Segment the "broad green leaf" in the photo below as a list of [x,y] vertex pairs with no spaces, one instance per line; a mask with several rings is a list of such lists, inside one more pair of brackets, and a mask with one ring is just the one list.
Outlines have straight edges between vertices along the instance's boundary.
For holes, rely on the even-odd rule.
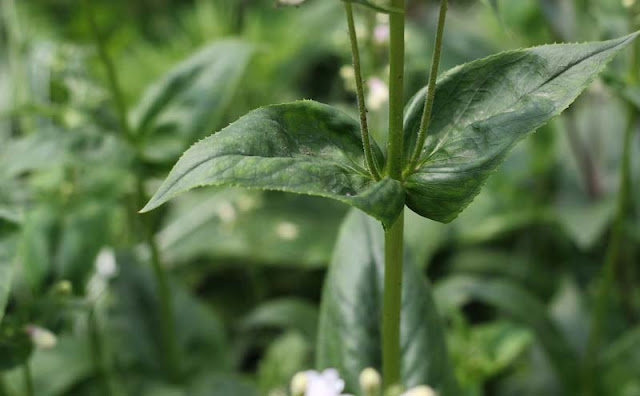
[[[182,192],[204,185],[219,185],[276,190],[331,198],[358,208],[388,225],[393,223],[404,206],[404,195],[400,182],[387,178],[377,182],[371,180],[365,165],[358,123],[343,113],[329,106],[311,101],[301,101],[288,104],[268,106],[251,112],[221,131],[197,143],[185,152],[159,189],[141,212],[152,210]],[[381,151],[374,147],[379,163],[383,163]]]
[[185,149],[184,142],[190,142],[203,136],[214,128],[219,127],[235,90],[251,57],[253,50],[251,45],[237,40],[227,40],[214,43],[206,47],[176,66],[157,82],[151,85],[144,93],[140,101],[131,113],[132,128],[145,139],[143,147],[145,156],[150,160],[173,160]]
[[17,320],[8,318],[0,326],[0,374],[4,371],[9,370],[21,365],[30,358],[33,349],[33,345],[30,337],[24,329],[24,324]]
[[318,313],[316,307],[309,302],[303,300],[291,298],[283,298],[265,302],[259,305],[248,314],[242,321],[242,326],[247,329],[266,328],[275,328],[289,330],[295,330],[307,338],[307,340],[315,340],[317,331]]
[[[635,39],[638,32],[622,38],[603,42],[549,45],[502,53],[457,67],[446,73],[438,81],[432,123],[417,166],[405,180],[407,205],[420,215],[442,222],[450,222],[474,199],[489,176],[503,160],[512,147],[529,133],[539,128],[570,105],[616,54]],[[408,104],[405,113],[405,145],[407,156],[413,150],[423,108],[426,89],[422,89]]]
[[278,337],[270,344],[265,353],[258,366],[257,381],[262,394],[266,395],[276,393],[278,390],[285,394],[291,379],[296,373],[309,368],[312,362],[311,360],[312,344],[308,339],[301,334],[295,331],[290,331]]
[[[336,367],[346,381],[348,392],[357,390],[359,373],[366,367],[379,367],[381,362],[380,341],[381,334],[380,327],[384,264],[383,244],[384,238],[382,227],[372,219],[357,212],[352,212],[347,218],[341,230],[325,285],[321,307],[317,353],[317,368]],[[428,384],[438,389],[442,396],[455,395],[455,385],[449,362],[442,324],[432,299],[430,286],[406,254],[402,300],[401,347],[402,355],[401,367],[403,383],[408,386]]]
[[249,261],[261,266],[277,266],[299,268],[323,268],[327,266],[339,226],[348,207],[338,202],[321,198],[271,191],[263,191],[234,188],[210,189],[199,190],[179,197],[174,200],[166,218],[166,223],[158,235],[158,242],[165,261],[177,264],[188,263],[192,260],[205,257],[213,259],[216,264],[231,260],[245,262]]
[[342,1],[354,3],[359,4],[366,7],[381,13],[402,13],[403,10],[393,7],[389,5],[390,1],[388,0],[342,0]]
[[439,308],[448,311],[458,308],[471,301],[479,301],[497,308],[508,315],[513,319],[532,329],[545,350],[551,362],[557,371],[559,378],[568,388],[575,384],[577,378],[576,353],[570,346],[567,341],[551,319],[549,314],[544,304],[526,290],[520,287],[516,283],[498,279],[460,275],[450,277],[438,284],[435,290],[436,300]]
[[[67,334],[59,337],[54,348],[50,349],[36,349],[33,353],[29,362],[32,371],[34,394],[52,396],[73,394],[74,387],[90,378],[95,374],[94,361],[91,355],[89,340],[80,333],[78,334]],[[12,394],[27,394],[24,385],[24,375],[22,367],[18,367],[6,375],[8,386],[15,392]]]

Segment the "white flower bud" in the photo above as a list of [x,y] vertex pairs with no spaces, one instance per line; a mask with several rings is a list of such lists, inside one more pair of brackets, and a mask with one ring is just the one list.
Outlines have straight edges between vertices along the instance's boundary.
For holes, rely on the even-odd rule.
[[359,377],[360,386],[362,390],[366,396],[375,395],[379,393],[381,385],[381,378],[379,373],[375,369],[371,368],[365,368],[361,373]]
[[292,396],[304,396],[306,391],[307,383],[307,374],[304,372],[300,372],[293,376],[290,386]]
[[31,325],[26,327],[26,331],[29,335],[34,345],[39,348],[45,349],[49,349],[54,347],[57,343],[57,337],[50,331],[44,328],[39,327],[37,326]]
[[422,385],[411,389],[404,393],[402,396],[437,396],[436,392],[430,387]]

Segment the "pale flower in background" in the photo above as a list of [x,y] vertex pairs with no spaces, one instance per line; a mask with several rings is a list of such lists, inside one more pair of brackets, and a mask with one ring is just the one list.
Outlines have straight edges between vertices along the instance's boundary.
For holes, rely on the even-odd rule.
[[379,45],[385,44],[389,41],[390,33],[390,28],[388,24],[379,24],[375,26],[373,35],[374,37],[374,42]]
[[369,90],[367,98],[367,105],[370,109],[374,110],[378,110],[382,108],[384,104],[388,103],[388,86],[384,81],[377,77],[371,77],[367,82]]
[[220,219],[223,224],[229,224],[234,223],[237,217],[235,207],[231,203],[227,201],[222,201],[218,209],[217,213]]
[[307,0],[276,0],[276,4],[279,6],[296,6],[300,5]]
[[411,389],[401,395],[402,396],[437,396],[437,394],[432,388],[427,386],[422,385]]
[[348,91],[355,92],[356,90],[355,76],[355,72],[353,66],[349,65],[345,65],[340,68],[339,74],[343,80],[345,89]]
[[622,0],[622,3],[624,7],[629,8],[633,7],[636,2],[636,0]]
[[95,266],[96,272],[100,277],[108,279],[116,275],[117,271],[117,267],[114,250],[108,247],[103,247],[99,252],[95,260]]
[[32,325],[26,326],[26,331],[29,335],[34,345],[39,348],[46,349],[50,349],[54,347],[57,343],[57,337],[52,332],[47,329],[38,326]]
[[289,222],[279,222],[276,227],[276,232],[279,237],[284,240],[293,240],[297,238],[299,234],[299,228],[296,224]]

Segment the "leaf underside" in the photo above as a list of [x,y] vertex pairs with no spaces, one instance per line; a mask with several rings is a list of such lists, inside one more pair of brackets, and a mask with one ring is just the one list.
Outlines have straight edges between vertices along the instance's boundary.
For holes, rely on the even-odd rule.
[[[405,180],[407,205],[418,214],[445,223],[454,219],[475,197],[488,177],[503,160],[512,147],[527,134],[535,130],[566,109],[617,53],[637,37],[637,33],[614,40],[582,44],[566,44],[548,45],[502,53],[457,67],[444,74],[438,81],[432,121],[417,166]],[[414,148],[427,89],[423,89],[409,103],[405,111],[405,156],[407,159]]]
[[[317,364],[320,369],[330,367],[337,368],[345,380],[348,392],[358,389],[358,376],[365,367],[380,367],[381,358],[380,349],[381,342],[380,321],[381,317],[384,264],[384,235],[381,227],[373,219],[353,210],[347,217],[340,232],[325,285],[322,299],[317,350]],[[410,386],[429,384],[438,390],[441,396],[455,395],[454,389],[455,385],[448,360],[446,345],[439,316],[435,308],[429,285],[411,261],[409,255],[405,255],[404,279],[402,295],[401,350],[401,367],[403,384]]]
[[[404,205],[404,193],[400,182],[387,178],[377,182],[371,179],[365,164],[358,123],[347,115],[329,106],[311,101],[300,101],[294,103],[264,107],[253,111],[221,131],[197,143],[184,153],[167,178],[142,212],[150,211],[180,193],[203,185],[220,185],[283,191],[331,198],[358,208],[389,226],[394,222]],[[382,153],[378,147],[373,147],[380,163],[384,163]]]

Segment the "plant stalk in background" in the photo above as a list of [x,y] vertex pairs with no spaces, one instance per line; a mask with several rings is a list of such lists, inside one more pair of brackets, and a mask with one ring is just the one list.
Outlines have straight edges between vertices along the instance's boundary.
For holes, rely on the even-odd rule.
[[[144,220],[142,226],[133,228],[142,231],[143,239],[148,249],[158,292],[160,307],[161,335],[163,345],[164,361],[168,376],[174,381],[178,381],[180,377],[179,351],[174,323],[173,307],[168,275],[160,260],[158,249],[148,216]],[[126,103],[119,82],[115,66],[108,52],[106,43],[98,28],[90,0],[85,0],[84,4],[90,29],[99,53],[99,56],[105,70],[112,98],[115,103],[122,136],[137,148],[137,143],[134,135],[128,121],[128,113]],[[136,170],[136,189],[130,215],[132,219],[138,218],[136,209],[140,203],[146,201],[144,190],[144,177],[140,172],[138,166],[134,166]]]
[[[624,258],[625,242],[628,236],[626,231],[627,215],[631,207],[632,198],[631,163],[631,150],[633,143],[633,137],[640,119],[636,104],[629,103],[627,124],[624,135],[622,158],[620,166],[619,187],[617,199],[616,213],[606,253],[601,275],[598,280],[595,298],[595,303],[585,357],[584,380],[584,396],[594,396],[598,393],[595,381],[597,377],[597,365],[600,355],[599,350],[604,329],[607,310],[607,306],[610,300],[616,275]],[[640,41],[632,44],[628,82],[632,86],[637,86],[640,82]],[[639,28],[636,22],[636,14],[630,11],[630,27],[632,31]]]

